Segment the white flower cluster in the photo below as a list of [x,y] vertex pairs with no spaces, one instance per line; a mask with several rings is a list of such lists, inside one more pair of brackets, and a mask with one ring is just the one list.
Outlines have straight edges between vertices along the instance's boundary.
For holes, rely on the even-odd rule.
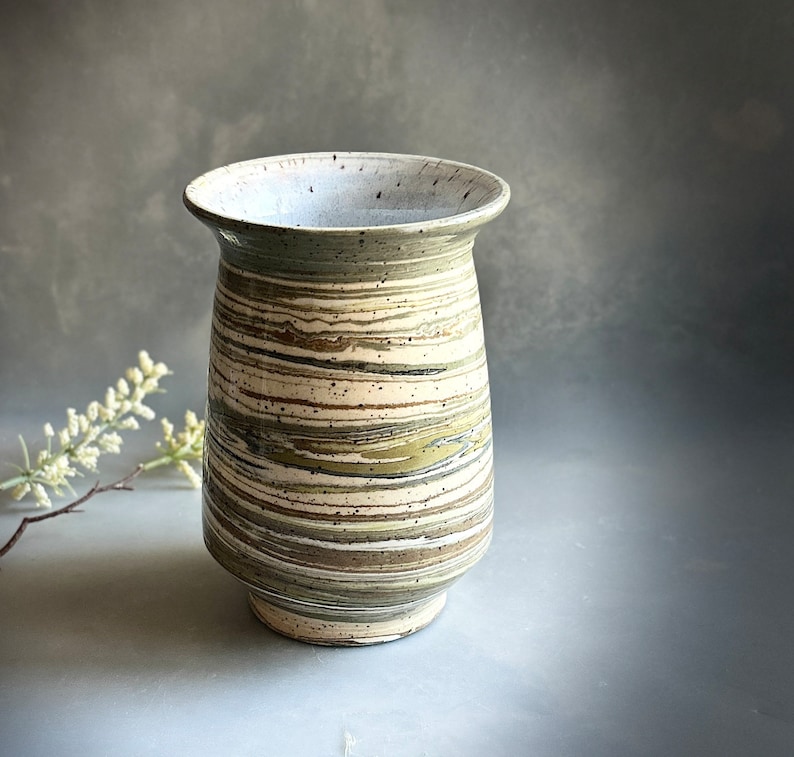
[[[148,394],[164,391],[159,388],[159,380],[171,372],[164,363],[155,363],[144,350],[138,355],[139,365],[126,370],[126,378],[120,378],[115,386],[107,389],[103,404],[96,401],[90,403],[82,415],[72,408],[67,409],[67,425],[56,433],[50,422],[43,426],[48,447],[40,452],[32,466],[24,440],[20,437],[26,465],[19,475],[3,483],[0,489],[13,487],[12,496],[18,500],[32,492],[38,506],[51,507],[47,486],[61,497],[63,487],[74,493],[68,479],[81,474],[76,465],[94,473],[97,469],[97,461],[101,454],[119,454],[123,440],[118,431],[139,429],[137,416],[148,421],[155,417],[154,411],[142,402]],[[53,439],[57,439],[59,449],[53,450]]]
[[161,420],[163,431],[163,441],[156,444],[163,454],[160,458],[144,465],[145,470],[163,465],[174,464],[179,471],[185,475],[194,488],[199,488],[201,484],[201,478],[187,461],[191,459],[201,459],[203,451],[203,446],[205,427],[205,421],[199,420],[193,411],[188,410],[185,415],[185,428],[175,435],[173,425],[166,417]]

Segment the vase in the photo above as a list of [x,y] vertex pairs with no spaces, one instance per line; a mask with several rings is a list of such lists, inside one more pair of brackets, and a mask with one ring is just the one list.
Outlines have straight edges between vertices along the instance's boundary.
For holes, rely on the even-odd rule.
[[472,250],[477,230],[504,210],[510,195],[505,181],[471,165],[417,156],[342,152],[302,154],[251,160],[213,170],[190,183],[183,194],[187,209],[214,232],[221,250],[214,304],[209,362],[202,515],[204,540],[212,556],[248,588],[250,605],[259,619],[280,634],[315,644],[354,645],[391,641],[423,628],[441,612],[448,587],[483,555],[490,541],[493,507],[492,437],[488,379],[480,307]]

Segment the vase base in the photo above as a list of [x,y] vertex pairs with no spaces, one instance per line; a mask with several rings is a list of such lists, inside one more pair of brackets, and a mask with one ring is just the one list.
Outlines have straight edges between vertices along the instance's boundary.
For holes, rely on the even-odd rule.
[[397,618],[381,621],[368,622],[338,621],[308,617],[291,612],[270,603],[258,596],[249,592],[249,603],[256,617],[267,626],[278,633],[297,640],[313,644],[331,646],[356,646],[377,644],[399,639],[422,629],[438,616],[446,603],[446,591],[438,596]]

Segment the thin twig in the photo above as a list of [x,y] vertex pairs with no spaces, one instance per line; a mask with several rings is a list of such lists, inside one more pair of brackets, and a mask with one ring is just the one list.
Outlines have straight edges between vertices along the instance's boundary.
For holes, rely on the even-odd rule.
[[97,494],[115,490],[133,490],[130,484],[143,470],[143,465],[138,465],[135,470],[123,478],[111,484],[101,485],[98,481],[88,491],[75,501],[60,508],[40,515],[24,517],[16,531],[0,550],[0,557],[5,556],[21,537],[29,524],[41,521],[74,511],[78,507]]

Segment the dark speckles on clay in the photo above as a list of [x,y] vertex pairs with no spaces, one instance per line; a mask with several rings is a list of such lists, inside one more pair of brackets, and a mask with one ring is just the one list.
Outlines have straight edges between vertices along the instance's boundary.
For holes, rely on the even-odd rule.
[[[399,638],[427,624],[442,608],[445,588],[484,553],[490,531],[492,506],[490,415],[475,273],[471,258],[472,231],[498,212],[498,186],[480,173],[476,184],[462,185],[476,170],[465,168],[452,184],[443,183],[457,165],[421,159],[344,153],[353,169],[342,172],[336,153],[270,160],[268,178],[258,166],[236,183],[238,192],[259,181],[262,195],[240,202],[241,214],[272,195],[289,210],[289,223],[279,227],[247,219],[243,246],[223,245],[211,340],[203,535],[213,557],[250,587],[256,615],[281,633],[318,644],[363,644]],[[187,194],[189,208],[206,223],[209,214],[237,204],[229,189],[204,183]],[[483,212],[449,219],[449,212],[471,187],[471,210],[492,202]],[[329,228],[295,230],[295,225],[316,226],[318,217]],[[358,223],[338,222],[340,212]],[[237,230],[232,212],[225,222]]]

